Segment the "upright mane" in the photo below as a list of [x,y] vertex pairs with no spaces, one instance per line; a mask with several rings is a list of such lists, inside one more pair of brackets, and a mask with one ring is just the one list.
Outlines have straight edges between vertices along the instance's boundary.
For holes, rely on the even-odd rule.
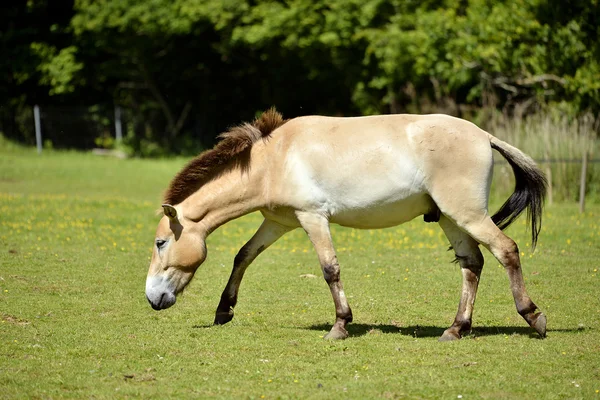
[[174,177],[164,195],[164,203],[174,205],[180,203],[195,192],[225,166],[236,160],[240,159],[241,154],[250,149],[254,143],[269,136],[274,130],[286,122],[277,110],[272,107],[251,123],[244,123],[238,126],[234,127],[218,136],[220,140],[212,149],[203,152],[191,161]]

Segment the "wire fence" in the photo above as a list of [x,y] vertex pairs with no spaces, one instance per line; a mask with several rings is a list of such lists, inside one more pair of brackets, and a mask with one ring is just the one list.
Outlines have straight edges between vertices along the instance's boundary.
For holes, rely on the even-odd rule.
[[[581,164],[581,169],[579,183],[579,207],[582,214],[585,210],[585,198],[588,191],[587,187],[589,179],[588,172],[588,165],[593,164],[600,163],[600,159],[589,159],[589,154],[585,151],[580,159],[567,159],[563,158],[551,159],[541,159],[533,160],[538,164],[546,164],[545,172],[548,182],[548,190],[547,194],[549,203],[552,204],[554,200],[554,190],[552,170],[549,165],[552,164]],[[507,160],[494,160],[494,165],[508,165]]]
[[[140,141],[149,145],[159,139],[164,139],[167,135],[161,113],[156,110],[135,110],[109,104],[102,104],[91,106],[63,106],[54,104],[14,109],[0,107],[0,131],[8,138],[30,145],[36,145],[40,152],[45,148],[57,148],[87,150],[98,148],[112,148],[119,143],[123,143],[135,150],[139,149]],[[183,150],[182,155],[213,145],[217,134],[218,124],[206,117],[208,111],[197,111],[188,116],[182,125],[181,136],[170,135],[168,140],[181,140],[180,146],[169,149],[163,155],[171,151]],[[152,156],[152,153],[144,154],[136,152],[141,155]]]

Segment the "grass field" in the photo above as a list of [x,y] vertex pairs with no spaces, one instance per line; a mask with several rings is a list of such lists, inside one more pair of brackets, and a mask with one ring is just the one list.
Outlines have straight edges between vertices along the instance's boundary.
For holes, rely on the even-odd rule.
[[399,227],[380,231],[361,231],[334,227],[333,233],[355,322],[349,326],[351,337],[339,343],[322,340],[334,319],[333,304],[310,243],[301,231],[293,231],[260,256],[247,272],[232,324],[211,327],[214,312],[237,250],[261,223],[260,215],[250,215],[220,228],[208,239],[208,258],[187,290],[172,309],[154,312],[145,300],[144,285],[162,190],[185,160],[150,161],[105,159],[81,153],[46,152],[42,155],[3,142],[0,149],[0,398],[345,398],[385,398],[600,399],[600,206],[591,204],[584,215],[578,214],[576,204],[558,204],[546,209],[542,234],[535,254],[526,244],[529,236],[521,219],[508,232],[521,246],[527,290],[548,317],[548,338],[540,341],[516,312],[505,272],[488,253],[475,309],[473,333],[459,342],[439,343],[436,339],[453,320],[460,293],[461,276],[438,226],[417,220]]

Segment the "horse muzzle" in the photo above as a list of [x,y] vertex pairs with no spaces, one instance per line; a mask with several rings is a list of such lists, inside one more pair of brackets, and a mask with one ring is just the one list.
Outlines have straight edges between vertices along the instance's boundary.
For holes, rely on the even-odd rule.
[[152,277],[148,277],[146,283],[146,297],[151,306],[155,310],[167,309],[176,303],[176,295],[174,290],[169,283],[169,281],[161,277],[154,276]]

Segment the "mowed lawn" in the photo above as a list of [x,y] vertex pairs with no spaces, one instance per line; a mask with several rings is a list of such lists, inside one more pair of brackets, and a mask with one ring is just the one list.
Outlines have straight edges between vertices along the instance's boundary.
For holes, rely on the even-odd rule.
[[333,227],[333,234],[355,323],[350,324],[350,339],[333,343],[321,339],[334,321],[334,305],[307,237],[299,229],[287,235],[255,260],[243,282],[234,320],[225,326],[212,327],[213,315],[236,253],[261,222],[261,215],[253,214],[219,228],[208,240],[208,258],[173,308],[156,313],[145,300],[144,286],[162,191],[185,160],[119,160],[72,152],[36,152],[3,143],[0,148],[0,398],[307,398],[580,399],[600,398],[600,205],[588,204],[586,213],[580,216],[574,203],[547,206],[538,248],[532,254],[523,218],[507,231],[520,245],[528,293],[548,317],[548,338],[540,341],[515,310],[505,271],[488,252],[475,308],[473,332],[460,341],[440,344],[436,339],[453,320],[461,289],[461,275],[439,227],[419,219],[399,227],[377,231],[364,231]]

